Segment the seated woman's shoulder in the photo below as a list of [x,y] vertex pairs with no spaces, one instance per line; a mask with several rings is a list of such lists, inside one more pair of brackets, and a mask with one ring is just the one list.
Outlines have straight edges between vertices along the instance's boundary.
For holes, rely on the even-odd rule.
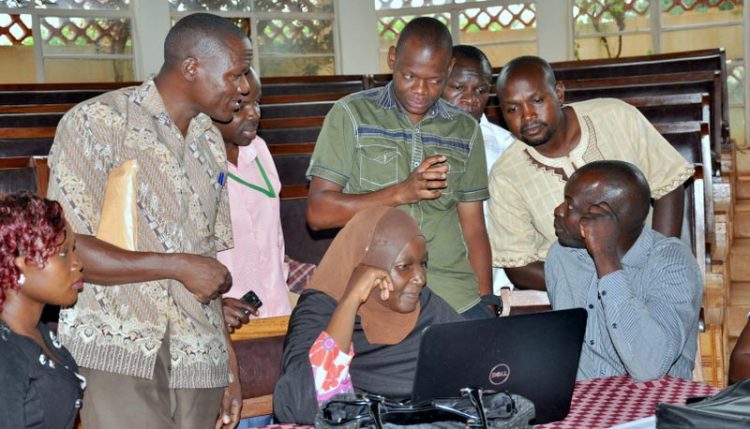
[[447,323],[457,321],[464,321],[463,317],[444,300],[438,295],[431,291],[429,287],[424,287],[421,292],[420,305],[422,309],[422,313],[431,319],[431,323]]

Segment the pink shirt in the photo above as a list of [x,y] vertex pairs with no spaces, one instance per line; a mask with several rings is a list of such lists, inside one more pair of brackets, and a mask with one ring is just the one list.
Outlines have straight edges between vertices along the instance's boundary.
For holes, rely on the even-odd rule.
[[257,136],[249,146],[239,147],[238,166],[228,163],[229,172],[244,181],[263,189],[268,189],[256,161],[258,158],[271,184],[275,197],[270,197],[262,192],[239,182],[230,176],[226,182],[228,187],[231,217],[235,247],[218,253],[217,257],[231,272],[233,279],[233,286],[224,296],[239,298],[249,291],[254,290],[264,304],[259,310],[259,317],[270,317],[290,314],[291,310],[288,298],[287,278],[290,267],[284,261],[285,247],[280,218],[280,204],[279,193],[281,186],[273,160],[264,140]]

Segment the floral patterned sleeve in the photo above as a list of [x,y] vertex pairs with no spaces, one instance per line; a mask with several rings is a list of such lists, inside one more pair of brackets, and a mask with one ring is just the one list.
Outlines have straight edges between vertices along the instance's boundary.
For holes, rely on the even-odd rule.
[[354,355],[353,344],[350,348],[350,353],[345,353],[341,350],[336,342],[331,338],[327,332],[323,331],[318,337],[311,347],[309,353],[309,357],[312,369],[317,399],[318,403],[321,404],[335,395],[342,393],[353,393],[354,391],[349,372],[350,363]]

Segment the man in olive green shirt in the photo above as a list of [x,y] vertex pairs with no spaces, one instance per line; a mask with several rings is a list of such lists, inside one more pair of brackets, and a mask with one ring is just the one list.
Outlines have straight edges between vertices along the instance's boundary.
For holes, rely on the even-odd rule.
[[351,95],[337,102],[327,116],[307,173],[311,180],[307,213],[307,221],[313,229],[342,227],[358,210],[374,206],[400,206],[417,220],[427,239],[429,254],[427,285],[459,312],[470,318],[492,317],[489,307],[480,301],[480,295],[491,295],[490,249],[484,223],[482,201],[488,198],[486,165],[481,130],[473,118],[440,98],[452,66],[452,41],[446,26],[433,18],[416,18],[405,27],[397,46],[389,49],[388,62],[393,71],[393,80],[389,85]]

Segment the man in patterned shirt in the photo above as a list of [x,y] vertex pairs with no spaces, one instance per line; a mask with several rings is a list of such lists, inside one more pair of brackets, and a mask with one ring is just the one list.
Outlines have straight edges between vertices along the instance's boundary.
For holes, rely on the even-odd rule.
[[555,240],[552,215],[554,207],[560,203],[565,183],[575,170],[588,162],[610,159],[627,161],[637,166],[647,178],[654,202],[652,226],[666,236],[680,236],[685,201],[683,183],[693,175],[693,168],[648,121],[635,107],[616,99],[601,98],[563,105],[565,89],[561,82],[556,82],[552,68],[540,57],[526,56],[516,58],[503,67],[497,82],[497,91],[503,116],[509,130],[517,139],[494,165],[490,173],[489,235],[492,248],[493,266],[505,267],[505,272],[516,287],[544,290],[544,262],[549,247]]
[[[233,246],[225,180],[226,158],[222,137],[210,119],[231,120],[249,86],[247,78],[253,50],[245,34],[227,20],[208,14],[194,14],[181,19],[170,31],[165,41],[165,61],[158,75],[140,85],[111,92],[77,105],[61,119],[49,159],[51,170],[49,194],[63,205],[68,222],[76,233],[79,257],[86,265],[86,286],[76,306],[61,311],[59,329],[61,339],[73,354],[88,382],[81,414],[85,428],[179,428],[234,427],[238,422],[241,400],[236,364],[223,321],[220,295],[231,286],[231,275],[215,258],[217,251]],[[109,172],[131,160],[137,164],[135,202],[134,251],[128,251],[94,238],[99,229]]]
[[564,189],[564,200],[554,211],[554,228],[559,241],[550,248],[545,266],[547,289],[554,309],[585,308],[588,312],[587,327],[577,375],[578,380],[627,374],[639,381],[657,379],[667,375],[691,379],[697,347],[699,313],[702,300],[702,280],[698,264],[689,247],[678,238],[664,236],[646,225],[651,191],[644,175],[632,164],[622,161],[595,161],[579,168],[570,178]]

